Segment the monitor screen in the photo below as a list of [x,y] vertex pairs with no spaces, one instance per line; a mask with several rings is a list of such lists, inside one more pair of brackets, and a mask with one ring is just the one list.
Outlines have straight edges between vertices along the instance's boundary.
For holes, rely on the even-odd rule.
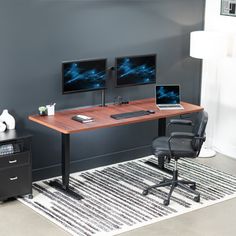
[[156,86],[156,104],[179,104],[180,102],[180,90],[179,85],[159,85],[161,86]]
[[63,93],[69,93],[85,91],[104,89],[106,85],[106,59],[95,59],[93,60],[75,61],[63,62],[62,65],[62,81]]
[[156,83],[156,55],[144,55],[142,56],[131,56],[116,58],[116,80],[117,86],[127,86],[138,85]]

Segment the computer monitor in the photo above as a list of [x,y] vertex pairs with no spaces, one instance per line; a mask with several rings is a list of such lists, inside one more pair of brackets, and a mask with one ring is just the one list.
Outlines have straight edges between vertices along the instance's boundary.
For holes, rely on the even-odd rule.
[[166,104],[180,104],[180,86],[178,85],[160,85],[156,86],[156,103],[157,105]]
[[116,58],[116,85],[117,87],[126,86],[138,85],[151,84],[156,83],[156,56],[157,55],[153,54],[152,55],[130,56]]
[[62,84],[63,94],[67,94],[70,93],[88,91],[105,89],[106,87],[106,63],[107,59],[93,59],[89,60],[69,61],[62,63]]

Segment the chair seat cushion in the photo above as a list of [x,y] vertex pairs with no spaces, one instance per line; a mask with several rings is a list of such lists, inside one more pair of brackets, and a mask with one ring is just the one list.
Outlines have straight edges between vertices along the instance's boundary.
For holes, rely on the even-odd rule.
[[[192,148],[192,144],[190,139],[183,139],[185,138],[179,139],[180,138],[176,139],[172,139],[171,142],[171,148],[173,156],[177,159],[181,157],[187,157],[192,158],[196,157],[196,151]],[[171,157],[170,154],[168,143],[168,141],[169,137],[163,136],[164,137],[159,137],[153,140],[152,145],[153,154],[158,157]]]

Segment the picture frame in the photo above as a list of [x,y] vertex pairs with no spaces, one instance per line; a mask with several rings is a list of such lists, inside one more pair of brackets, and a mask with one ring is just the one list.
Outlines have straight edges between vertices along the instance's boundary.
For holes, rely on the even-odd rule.
[[221,10],[220,14],[226,16],[236,16],[236,0],[221,0]]

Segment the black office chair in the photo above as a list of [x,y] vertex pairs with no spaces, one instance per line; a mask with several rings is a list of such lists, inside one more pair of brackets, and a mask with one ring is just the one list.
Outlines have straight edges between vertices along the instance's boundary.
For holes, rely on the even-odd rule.
[[208,119],[208,114],[204,110],[198,114],[194,125],[191,120],[177,119],[171,119],[168,126],[173,125],[184,125],[193,126],[192,132],[172,132],[169,137],[164,136],[154,139],[152,143],[153,153],[156,157],[161,158],[165,158],[169,163],[171,159],[174,159],[174,166],[173,175],[172,179],[168,179],[164,178],[161,182],[155,185],[148,187],[143,191],[143,195],[147,195],[150,189],[155,188],[167,186],[171,186],[167,199],[164,200],[163,205],[169,205],[171,195],[173,191],[177,186],[192,193],[196,195],[193,200],[199,203],[200,199],[200,192],[195,191],[196,187],[196,183],[192,181],[182,180],[178,180],[178,172],[177,163],[178,159],[183,158],[195,158],[199,155],[202,145],[205,140],[205,131]]

